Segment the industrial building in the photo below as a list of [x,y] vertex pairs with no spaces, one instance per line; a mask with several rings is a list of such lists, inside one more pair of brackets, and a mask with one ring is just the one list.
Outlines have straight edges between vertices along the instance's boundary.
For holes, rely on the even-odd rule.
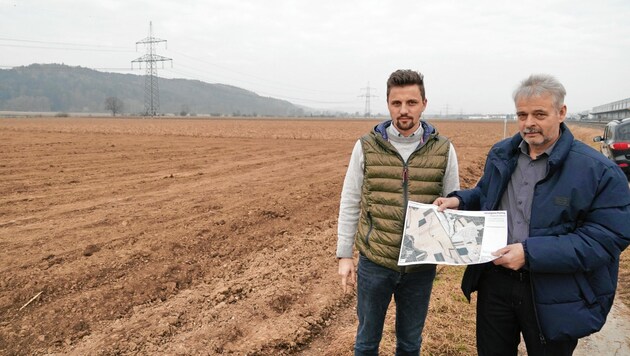
[[594,107],[590,113],[593,119],[601,122],[605,122],[610,121],[616,119],[621,119],[625,118],[630,117],[630,98],[625,99],[598,106]]

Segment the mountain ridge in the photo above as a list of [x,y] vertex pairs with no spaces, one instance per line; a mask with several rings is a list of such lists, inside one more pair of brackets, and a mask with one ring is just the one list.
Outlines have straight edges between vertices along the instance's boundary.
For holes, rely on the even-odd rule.
[[[123,101],[123,113],[140,114],[144,113],[145,75],[124,74],[105,72],[78,66],[70,66],[63,64],[32,64],[8,69],[0,69],[0,111],[51,112],[106,112],[105,99],[109,97],[115,97]],[[256,116],[303,116],[308,109],[283,100],[261,96],[253,92],[227,84],[214,84],[196,80],[176,78],[172,79],[158,78],[160,103],[158,112],[164,114],[182,114]]]

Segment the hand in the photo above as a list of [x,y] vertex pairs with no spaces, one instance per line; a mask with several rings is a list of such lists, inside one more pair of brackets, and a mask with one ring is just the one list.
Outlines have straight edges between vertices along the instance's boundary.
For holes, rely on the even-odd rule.
[[524,249],[522,243],[514,243],[516,244],[511,244],[492,253],[493,256],[501,256],[493,261],[494,265],[499,265],[512,270],[518,270],[522,268],[525,264],[525,256]]
[[348,292],[349,288],[352,289],[356,284],[356,276],[354,262],[353,258],[340,258],[338,262],[338,273],[341,277],[341,284],[344,294]]
[[442,212],[446,209],[458,209],[460,202],[460,200],[456,197],[438,197],[433,203],[433,204],[438,206],[438,211]]

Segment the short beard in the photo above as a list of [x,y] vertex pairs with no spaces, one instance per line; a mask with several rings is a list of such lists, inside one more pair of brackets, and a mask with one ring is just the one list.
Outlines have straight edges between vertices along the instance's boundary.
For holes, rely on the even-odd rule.
[[394,121],[394,124],[396,128],[400,131],[406,131],[412,129],[415,125],[415,123],[411,117],[403,117],[410,120],[409,124],[405,124],[401,123],[399,119]]

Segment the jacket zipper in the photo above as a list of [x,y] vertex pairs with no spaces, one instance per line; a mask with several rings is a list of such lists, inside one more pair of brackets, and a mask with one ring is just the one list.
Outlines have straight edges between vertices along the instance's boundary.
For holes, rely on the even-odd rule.
[[[533,283],[534,279],[533,273],[530,272],[530,280],[529,280],[533,306],[534,314],[537,326],[538,326],[539,334],[539,339],[542,345],[546,345],[546,340],[542,332],[542,331],[537,310],[536,305],[536,300],[534,292],[534,285],[533,287],[534,281]],[[534,191],[534,198],[532,198],[532,204],[533,206],[533,201],[535,197],[536,190],[539,185],[540,181],[535,184]],[[531,234],[531,223],[529,227],[530,232]],[[546,177],[542,179],[546,179]]]
[[542,331],[536,306],[536,301],[534,292],[533,281],[533,276],[531,272],[530,273],[530,277],[529,281],[532,299],[534,314],[539,333],[539,339],[542,345],[546,345],[546,340],[542,332]]
[[[533,281],[533,275],[530,271],[530,278],[529,282],[535,319],[538,327],[539,336],[539,340],[543,346],[546,344],[546,340],[542,332],[542,331],[536,306],[536,300],[534,292]],[[504,193],[507,188],[507,182],[503,187],[502,191],[500,191],[497,199],[492,206],[492,210],[496,210],[500,203],[500,198]],[[503,173],[503,170],[499,169],[498,164],[496,163],[493,165],[498,168],[499,174]],[[508,165],[508,172],[514,172],[514,169]],[[536,187],[537,186],[540,182],[536,183]],[[534,194],[536,189],[534,187]]]

